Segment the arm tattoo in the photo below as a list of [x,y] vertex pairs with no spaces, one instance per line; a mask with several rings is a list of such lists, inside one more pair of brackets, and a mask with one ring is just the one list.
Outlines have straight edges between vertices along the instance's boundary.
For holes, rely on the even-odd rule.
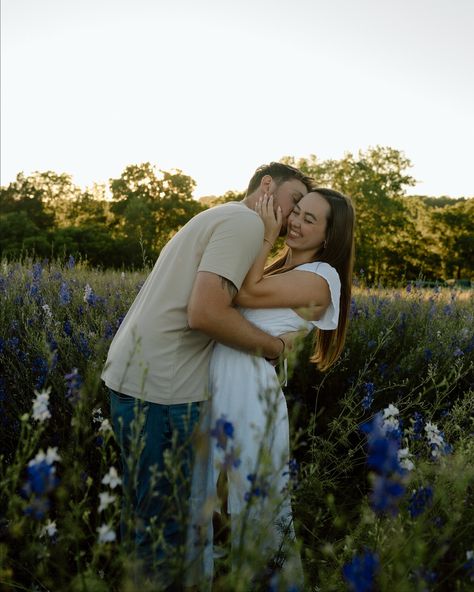
[[234,284],[226,278],[225,278],[221,276],[221,285],[222,289],[227,289],[229,295],[231,299],[232,301],[236,295],[238,291]]

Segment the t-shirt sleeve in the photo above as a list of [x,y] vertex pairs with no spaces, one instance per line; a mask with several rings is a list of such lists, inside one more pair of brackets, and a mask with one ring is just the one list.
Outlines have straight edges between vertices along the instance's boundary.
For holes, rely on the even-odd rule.
[[214,273],[229,279],[239,290],[248,271],[260,250],[262,245],[264,228],[261,220],[253,211],[235,212],[217,224],[204,251],[198,270]]
[[323,316],[319,320],[310,322],[316,327],[323,330],[333,330],[337,328],[338,324],[340,305],[341,283],[338,273],[334,267],[324,262],[314,262],[298,266],[296,269],[300,271],[310,271],[324,278],[328,284],[330,292],[331,301]]

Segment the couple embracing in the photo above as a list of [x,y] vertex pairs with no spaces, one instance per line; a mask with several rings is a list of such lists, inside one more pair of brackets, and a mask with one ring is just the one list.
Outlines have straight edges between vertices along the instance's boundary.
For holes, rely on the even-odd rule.
[[[315,187],[312,180],[290,165],[273,163],[259,167],[250,180],[245,200],[220,205],[198,214],[174,235],[162,252],[113,339],[102,376],[110,392],[112,426],[120,448],[124,491],[120,534],[140,560],[143,581],[150,580],[159,589],[177,589],[182,584],[211,588],[215,547],[213,519],[229,517],[231,552],[237,557],[237,548],[257,540],[263,566],[279,556],[301,586],[302,572],[298,554],[290,543],[294,538],[289,491],[289,431],[287,407],[275,365],[290,353],[295,337],[313,331],[315,349],[311,360],[324,370],[336,360],[344,345],[350,300],[353,257],[354,212],[350,199],[334,190]],[[266,261],[278,237],[283,235],[288,249],[267,268]],[[180,563],[187,568],[179,572],[170,568]]]

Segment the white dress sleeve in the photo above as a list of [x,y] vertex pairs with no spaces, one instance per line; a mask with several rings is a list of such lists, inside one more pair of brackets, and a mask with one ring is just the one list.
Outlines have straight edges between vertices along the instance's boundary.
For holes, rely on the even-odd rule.
[[328,284],[331,297],[331,301],[323,316],[319,320],[310,322],[316,327],[323,330],[332,330],[336,329],[338,324],[340,304],[341,283],[337,270],[325,262],[313,262],[311,263],[306,263],[295,268],[296,271],[310,271],[324,278]]

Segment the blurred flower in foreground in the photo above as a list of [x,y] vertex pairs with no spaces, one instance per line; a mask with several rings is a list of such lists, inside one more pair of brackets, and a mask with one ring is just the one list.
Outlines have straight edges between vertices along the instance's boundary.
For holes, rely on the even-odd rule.
[[27,480],[22,490],[23,496],[28,498],[33,496],[30,501],[30,505],[25,509],[25,513],[32,516],[37,519],[42,519],[49,508],[49,501],[46,496],[54,490],[59,481],[56,475],[56,467],[52,464],[61,459],[57,453],[57,448],[48,448],[46,453],[42,450],[37,454],[35,458],[29,461],[27,469]]
[[355,556],[351,562],[345,564],[343,568],[343,575],[348,587],[351,592],[370,592],[375,590],[375,579],[379,566],[379,560],[377,555],[367,549],[361,554]]
[[110,467],[109,472],[103,477],[102,482],[103,484],[108,485],[109,485],[111,489],[116,489],[114,488],[121,484],[121,479],[118,475],[117,471],[114,466]]
[[116,497],[112,495],[107,492],[103,492],[99,494],[99,498],[100,502],[98,510],[99,513],[105,509],[111,504],[115,501]]
[[49,403],[49,397],[51,390],[51,386],[39,392],[35,390],[34,392],[36,396],[33,402],[33,419],[40,423],[42,423],[47,419],[51,418],[51,414],[48,407]]
[[98,535],[98,542],[102,544],[109,542],[112,542],[116,540],[116,534],[112,527],[106,524],[104,524],[97,528]]
[[402,482],[402,477],[404,470],[400,463],[398,433],[392,429],[391,423],[387,426],[382,413],[378,413],[372,420],[361,425],[361,430],[367,435],[368,451],[367,464],[374,471],[373,488],[370,498],[371,507],[374,512],[381,513],[388,512],[395,516],[398,511],[398,502],[405,492],[405,487]]
[[231,422],[227,421],[224,415],[216,421],[215,426],[210,432],[211,436],[215,438],[217,447],[218,447],[224,450],[226,449],[227,443],[229,438],[233,438],[234,428]]

